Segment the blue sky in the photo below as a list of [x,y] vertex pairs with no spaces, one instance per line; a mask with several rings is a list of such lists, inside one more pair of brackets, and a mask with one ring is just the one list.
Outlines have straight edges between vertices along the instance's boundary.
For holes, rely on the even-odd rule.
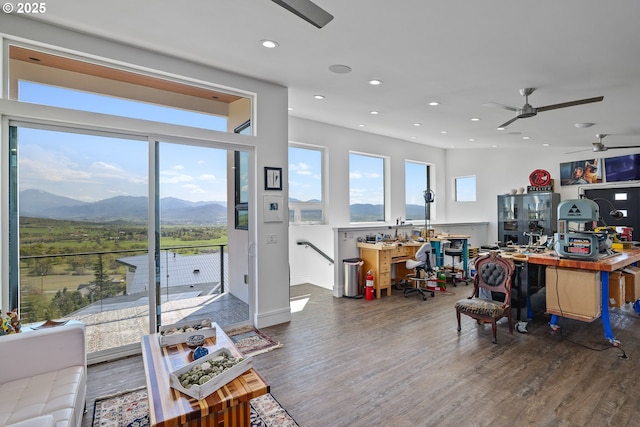
[[[148,146],[146,141],[133,140],[36,129],[20,128],[18,138],[19,144],[20,190],[34,188],[89,202],[122,195],[148,196]],[[160,191],[162,197],[175,197],[191,201],[227,201],[226,150],[180,145],[160,142]],[[20,82],[20,100],[55,106],[172,123],[226,130],[226,120],[222,118],[109,97],[26,82]]]

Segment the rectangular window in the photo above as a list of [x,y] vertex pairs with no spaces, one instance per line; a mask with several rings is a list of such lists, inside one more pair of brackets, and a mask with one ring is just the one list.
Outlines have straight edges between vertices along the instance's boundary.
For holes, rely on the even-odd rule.
[[18,46],[12,44],[9,48],[9,99],[51,106],[188,126],[226,132],[233,132],[230,123],[242,123],[248,120],[251,114],[251,100],[244,96],[223,92],[212,87],[201,86],[191,82],[167,78],[163,76],[142,73],[138,70],[119,67],[113,64],[95,62]]
[[349,183],[350,205],[350,222],[385,222],[385,195],[384,162],[383,158],[374,156],[350,153],[349,162]]
[[323,153],[321,149],[297,146],[289,146],[288,152],[289,160],[289,221],[293,224],[316,224],[324,222],[323,180]]
[[429,172],[429,167],[427,164],[409,161],[405,161],[405,217],[407,221],[423,220],[427,217],[428,213],[427,209],[431,209],[429,205],[425,206],[425,191],[430,191]]
[[464,177],[455,177],[455,201],[463,202],[467,202],[476,201],[476,176],[468,176]]

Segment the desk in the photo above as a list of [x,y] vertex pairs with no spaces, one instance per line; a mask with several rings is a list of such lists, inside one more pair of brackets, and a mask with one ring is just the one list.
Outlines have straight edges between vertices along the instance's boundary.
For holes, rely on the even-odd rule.
[[363,262],[362,271],[365,273],[370,270],[374,273],[374,288],[376,292],[376,298],[381,298],[381,290],[386,289],[388,297],[391,295],[391,268],[392,264],[396,264],[396,277],[404,277],[408,272],[405,267],[406,260],[413,258],[415,254],[424,242],[416,242],[404,243],[401,245],[381,243],[368,243],[360,242],[356,244],[360,251],[360,257]]
[[[160,347],[158,334],[142,336],[142,353],[149,400],[151,426],[173,427],[182,426],[194,427],[205,426],[231,426],[238,427],[250,425],[250,399],[269,393],[269,387],[265,380],[252,368],[203,400],[197,400],[170,387],[169,372],[190,363],[190,349],[185,343]],[[216,336],[207,338],[204,345],[211,353],[222,347],[228,347],[235,356],[242,356],[231,340],[217,324],[216,327]]]
[[[634,249],[600,260],[590,261],[575,259],[561,258],[551,254],[532,254],[528,255],[528,263],[549,266],[554,266],[560,268],[571,268],[595,271],[601,271],[601,317],[604,329],[605,339],[612,343],[617,343],[611,329],[609,315],[609,273],[613,271],[621,269],[633,264],[637,264],[640,259],[640,250]],[[552,317],[550,323],[551,327],[557,326],[558,314],[552,313]]]

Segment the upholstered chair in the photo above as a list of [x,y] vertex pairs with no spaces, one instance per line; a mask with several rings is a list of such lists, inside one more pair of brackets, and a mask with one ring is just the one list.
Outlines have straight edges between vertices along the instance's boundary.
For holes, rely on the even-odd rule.
[[[461,329],[461,313],[476,319],[480,323],[492,323],[493,343],[497,343],[497,321],[504,317],[508,318],[509,332],[513,334],[513,326],[511,314],[511,293],[512,279],[515,267],[512,260],[501,257],[497,251],[492,251],[487,254],[481,255],[475,259],[476,275],[473,280],[474,287],[472,295],[467,298],[457,301],[455,305],[459,333]],[[483,298],[479,297],[481,288],[487,291],[482,294],[492,295],[492,293],[504,293],[504,301]]]

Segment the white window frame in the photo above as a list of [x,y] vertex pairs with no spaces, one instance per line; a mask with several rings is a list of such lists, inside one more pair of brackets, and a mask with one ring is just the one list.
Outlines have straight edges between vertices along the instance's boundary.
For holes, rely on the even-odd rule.
[[[295,148],[319,151],[321,158],[321,163],[320,168],[322,176],[321,177],[321,202],[295,202],[289,201],[288,206],[290,211],[293,210],[293,219],[290,223],[290,225],[317,225],[326,223],[326,202],[328,199],[326,180],[328,175],[328,169],[327,152],[326,147],[319,146],[295,142],[290,141],[288,145]],[[321,210],[321,219],[318,221],[302,221],[302,214],[300,213],[304,210]],[[291,177],[291,171],[289,171],[287,176]]]

